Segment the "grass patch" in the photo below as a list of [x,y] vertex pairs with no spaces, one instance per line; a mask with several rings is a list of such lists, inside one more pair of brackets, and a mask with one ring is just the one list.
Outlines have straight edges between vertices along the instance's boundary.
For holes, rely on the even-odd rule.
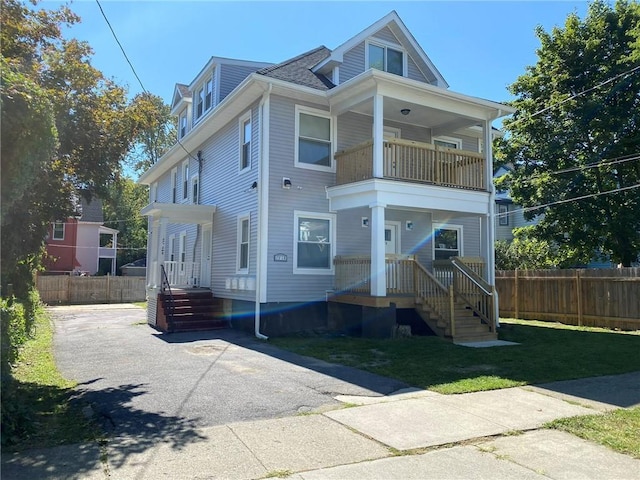
[[501,320],[502,327],[498,330],[500,339],[519,343],[521,345],[478,349],[455,345],[438,337],[415,337],[396,339],[370,339],[346,337],[331,338],[323,337],[300,337],[274,338],[269,341],[277,346],[300,354],[350,366],[400,380],[417,387],[447,394],[464,393],[594,376],[625,373],[640,370],[640,332],[627,333],[595,328],[567,326],[555,323],[509,320]]
[[2,447],[12,450],[49,447],[61,444],[80,442],[97,438],[101,432],[94,423],[83,416],[79,406],[70,402],[76,383],[62,377],[55,364],[53,353],[53,326],[48,315],[42,308],[36,313],[34,335],[21,348],[16,362],[12,370],[13,380],[2,393],[5,398],[4,404],[12,418],[19,423],[16,436],[10,439],[7,445]]
[[134,305],[141,308],[146,309],[147,307],[147,301],[142,301],[144,302],[133,302]]
[[621,453],[640,459],[640,406],[629,409],[619,409],[604,414],[580,416],[555,420],[545,425],[545,427],[564,431],[575,435],[581,438],[601,444]]

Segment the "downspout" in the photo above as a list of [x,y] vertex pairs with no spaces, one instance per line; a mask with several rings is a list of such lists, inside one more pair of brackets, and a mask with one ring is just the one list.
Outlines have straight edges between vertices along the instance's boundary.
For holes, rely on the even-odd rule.
[[254,324],[254,332],[256,337],[262,340],[268,340],[268,337],[260,332],[261,312],[261,302],[266,286],[263,277],[263,272],[266,276],[266,253],[262,248],[266,249],[268,234],[268,226],[267,222],[268,206],[269,157],[268,146],[268,130],[269,100],[272,89],[272,85],[270,82],[268,89],[263,95],[259,105],[259,143],[260,151],[258,169],[258,193],[257,208],[258,214],[257,237],[256,282],[255,313]]

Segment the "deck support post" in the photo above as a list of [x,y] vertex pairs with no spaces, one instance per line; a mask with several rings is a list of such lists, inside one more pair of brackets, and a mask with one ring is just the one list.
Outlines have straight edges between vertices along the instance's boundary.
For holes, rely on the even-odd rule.
[[371,214],[371,270],[370,274],[371,278],[370,287],[371,285],[370,295],[376,297],[382,297],[386,296],[386,282],[385,241],[385,212],[386,204],[376,203],[370,204]]

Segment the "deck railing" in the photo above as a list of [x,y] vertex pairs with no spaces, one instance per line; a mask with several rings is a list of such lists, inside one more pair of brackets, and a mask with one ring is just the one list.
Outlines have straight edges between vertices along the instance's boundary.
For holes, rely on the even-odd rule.
[[178,286],[183,287],[187,286],[188,287],[197,286],[200,269],[199,263],[195,262],[163,261],[163,263],[167,278],[170,286],[174,287]]
[[[385,139],[383,143],[383,174],[384,178],[474,190],[487,190],[484,156],[479,153],[442,147],[431,144],[400,139]],[[336,153],[337,167],[336,181],[338,185],[346,184],[373,178],[373,140],[368,141]]]

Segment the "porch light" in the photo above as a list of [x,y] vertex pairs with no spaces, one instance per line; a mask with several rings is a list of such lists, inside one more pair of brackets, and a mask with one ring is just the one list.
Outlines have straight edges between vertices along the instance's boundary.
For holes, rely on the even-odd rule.
[[282,183],[282,188],[285,189],[290,189],[292,185],[290,178],[284,177],[283,176]]
[[404,108],[400,110],[401,114],[405,116],[409,114],[412,111],[408,108]]

